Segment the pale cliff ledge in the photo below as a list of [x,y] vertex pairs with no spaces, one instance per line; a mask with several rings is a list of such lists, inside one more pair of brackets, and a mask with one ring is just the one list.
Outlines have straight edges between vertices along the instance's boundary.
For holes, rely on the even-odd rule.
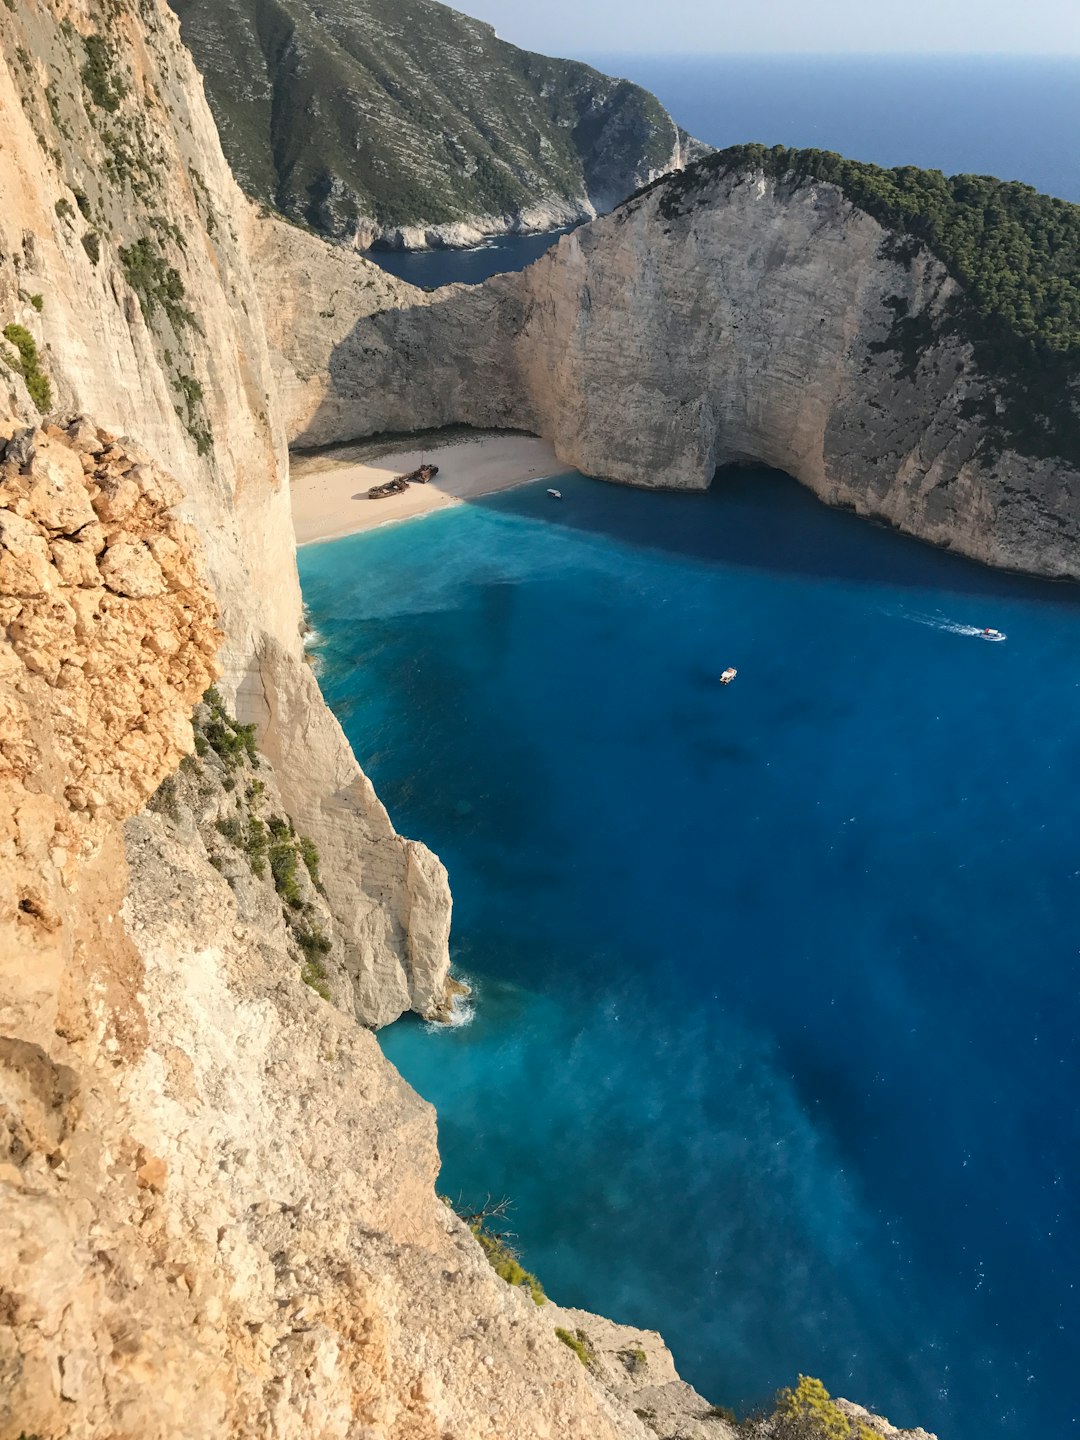
[[[297,241],[311,288],[332,276],[340,302],[325,329],[313,319],[292,330],[271,321],[269,337],[292,443],[327,444],[376,433],[463,424],[531,430],[553,443],[561,462],[590,474],[635,485],[704,490],[724,463],[760,462],[789,472],[823,498],[994,566],[1063,578],[1080,578],[1080,460],[1069,450],[1013,443],[1001,422],[1001,380],[954,318],[964,290],[926,244],[888,228],[831,182],[749,168],[724,170],[716,158],[661,182],[607,216],[574,232],[523,273],[496,277],[480,287],[448,287],[433,294],[349,290],[370,278],[362,260],[333,260],[314,236]],[[1068,412],[1076,383],[1058,364],[1049,403]],[[272,249],[278,240],[269,228],[262,244]]]

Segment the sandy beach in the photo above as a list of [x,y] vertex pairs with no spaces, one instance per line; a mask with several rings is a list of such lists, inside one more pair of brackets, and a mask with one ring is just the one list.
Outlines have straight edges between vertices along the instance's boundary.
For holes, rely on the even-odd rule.
[[[464,501],[564,471],[551,446],[542,439],[517,433],[487,433],[477,436],[438,432],[425,436],[423,448],[389,450],[387,443],[365,443],[292,457],[292,506],[297,543],[302,545],[367,530],[391,522],[414,518]],[[411,484],[404,493],[375,500],[368,499],[368,488],[415,469],[423,462],[439,465],[439,475],[429,484]]]

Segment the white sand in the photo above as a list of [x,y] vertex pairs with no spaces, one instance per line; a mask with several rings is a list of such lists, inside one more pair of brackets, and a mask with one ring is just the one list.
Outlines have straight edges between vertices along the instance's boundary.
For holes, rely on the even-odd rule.
[[[365,458],[363,445],[292,458],[292,508],[297,541],[300,545],[333,538],[422,515],[463,501],[565,471],[549,444],[539,438],[513,433],[484,435],[475,439],[449,440],[433,435],[428,447]],[[376,500],[368,499],[368,488],[417,468],[423,461],[439,465],[439,475],[429,484],[410,484],[406,492]]]

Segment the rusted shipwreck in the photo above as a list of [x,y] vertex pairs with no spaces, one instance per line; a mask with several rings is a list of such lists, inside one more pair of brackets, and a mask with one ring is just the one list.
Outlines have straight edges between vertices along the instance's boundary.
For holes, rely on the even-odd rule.
[[401,475],[379,485],[369,488],[368,498],[377,499],[404,492],[410,483],[429,483],[439,472],[439,466],[432,464],[424,464],[405,475]]

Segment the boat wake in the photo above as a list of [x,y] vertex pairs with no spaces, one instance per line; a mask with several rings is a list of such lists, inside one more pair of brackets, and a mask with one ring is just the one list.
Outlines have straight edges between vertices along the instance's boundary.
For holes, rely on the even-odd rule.
[[975,638],[993,642],[1003,642],[1007,638],[1004,632],[991,627],[984,627],[961,623],[939,614],[928,614],[903,610],[895,613],[900,618],[944,632],[966,637]]

